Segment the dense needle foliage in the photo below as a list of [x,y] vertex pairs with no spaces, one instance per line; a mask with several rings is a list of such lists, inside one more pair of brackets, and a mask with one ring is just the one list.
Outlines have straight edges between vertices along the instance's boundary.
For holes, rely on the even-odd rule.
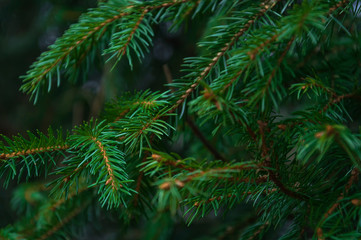
[[[23,79],[22,91],[30,95],[35,104],[43,100],[41,96],[68,81],[74,83],[85,81],[93,65],[102,61],[112,65],[109,70],[117,69],[122,61],[126,61],[128,72],[142,62],[152,48],[155,26],[165,22],[172,22],[171,32],[187,24],[199,24],[202,37],[197,44],[198,55],[184,59],[181,79],[169,79],[169,84],[158,91],[123,92],[121,96],[107,103],[99,117],[68,130],[49,130],[46,134],[30,130],[26,136],[3,136],[0,145],[0,175],[5,187],[12,181],[18,181],[19,185],[14,193],[12,204],[21,214],[18,221],[0,230],[0,239],[64,239],[77,238],[84,226],[98,223],[99,218],[108,217],[119,224],[117,235],[126,232],[128,226],[138,226],[143,239],[171,239],[173,223],[178,221],[191,227],[202,219],[214,214],[224,218],[217,229],[208,229],[202,237],[211,239],[359,239],[361,235],[361,195],[358,175],[361,168],[360,109],[361,105],[360,36],[359,36],[361,5],[358,1],[318,0],[303,1],[289,0],[247,0],[237,1],[215,0],[153,0],[147,1],[109,0],[100,2],[97,7],[86,12],[33,63]],[[231,221],[225,220],[236,213],[237,217]]]

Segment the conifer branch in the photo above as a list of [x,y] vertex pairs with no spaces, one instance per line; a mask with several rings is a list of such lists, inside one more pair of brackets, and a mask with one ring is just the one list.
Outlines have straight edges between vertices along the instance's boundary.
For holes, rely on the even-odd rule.
[[131,30],[127,40],[123,47],[120,49],[119,49],[117,54],[118,56],[123,55],[126,53],[126,50],[132,39],[140,24],[149,10],[146,8],[145,8],[139,18],[137,22],[135,22],[134,26]]
[[274,2],[267,0],[266,1],[261,3],[261,8],[260,12],[251,17],[251,19],[236,33],[233,36],[228,43],[226,43],[222,49],[217,53],[215,57],[213,57],[211,61],[208,65],[208,66],[203,69],[200,74],[195,80],[193,84],[189,87],[179,99],[172,107],[169,112],[172,112],[176,110],[188,97],[197,87],[202,80],[209,74],[212,69],[217,63],[224,55],[236,42],[251,26],[255,21],[258,18],[264,15],[264,14],[269,8],[274,6],[279,0],[277,0]]
[[126,109],[122,111],[119,115],[114,121],[115,122],[123,118],[130,110],[131,109]]
[[[197,175],[198,173],[197,169],[184,164],[182,160],[171,160],[167,159],[159,154],[153,153],[150,158],[162,164],[165,166],[169,166],[173,167],[174,170],[179,170],[180,172],[183,170],[190,172],[187,174],[191,174],[193,173]],[[219,176],[218,179],[222,180],[226,180],[232,182],[238,182],[253,183],[253,182],[258,184],[262,183],[267,182],[268,176],[269,175],[263,175],[256,178],[245,177],[241,177]],[[233,167],[229,168],[225,167],[221,169],[211,169],[210,171],[215,172],[224,170],[225,171],[234,169],[238,169],[238,167]],[[262,168],[257,168],[257,166],[253,169],[257,170],[262,170]],[[201,174],[205,174],[209,171],[208,170],[206,171],[202,171]],[[243,170],[250,170],[254,168],[250,167],[252,168],[246,168]]]
[[251,61],[248,63],[235,74],[234,75],[228,83],[224,86],[220,92],[223,94],[225,93],[227,89],[229,89],[232,85],[239,77],[242,73],[246,71],[246,70],[254,59],[256,58],[257,54],[267,46],[276,41],[280,33],[276,33],[271,37],[263,42],[258,46],[256,48],[252,49],[246,53]]
[[[79,68],[79,67],[83,61],[87,56],[92,48],[96,46],[97,41],[95,41],[93,40],[86,49],[81,55],[74,65],[73,64],[73,68]],[[107,31],[108,26],[104,26],[102,31],[99,35],[98,39],[101,39]]]
[[283,60],[290,48],[295,39],[294,35],[289,42],[287,44],[284,50],[281,54],[281,55],[277,61],[277,63],[275,67],[272,71],[269,77],[265,87],[263,90],[263,92],[266,92],[269,87],[270,87],[272,79],[273,79]]
[[340,1],[334,6],[330,8],[328,14],[332,14],[333,12],[341,7],[345,6],[346,5],[351,1],[348,0],[342,0]]
[[265,228],[269,225],[269,222],[266,222],[260,226],[253,234],[249,239],[248,237],[248,240],[252,240],[256,238],[257,238],[257,237],[264,229]]
[[345,195],[347,195],[353,184],[357,181],[359,174],[359,172],[357,168],[354,168],[351,173],[351,176],[349,180],[345,186],[344,190],[345,191],[341,193],[337,199],[327,211],[323,216],[321,220],[318,225],[317,229],[316,230],[317,236],[319,240],[325,240],[323,233],[322,227],[324,223],[327,219],[335,210],[340,204],[340,203],[345,197]]
[[47,152],[60,151],[68,149],[70,147],[67,145],[56,145],[54,146],[40,147],[26,150],[22,150],[17,152],[7,153],[1,153],[0,155],[0,159],[10,159],[14,158],[23,157],[30,155],[38,154]]
[[235,113],[234,115],[233,111],[229,110],[229,112],[231,115],[234,121],[235,119],[241,126],[245,126],[247,131],[249,135],[255,143],[257,140],[257,138],[255,133],[249,125],[245,122],[243,122],[236,118]]
[[[42,54],[38,60],[31,67],[24,79],[23,84],[20,89],[21,90],[33,96],[35,95],[35,101],[36,103],[41,86],[45,85],[45,81],[48,80],[48,91],[50,91],[52,83],[52,76],[56,70],[57,74],[57,78],[58,86],[60,83],[60,75],[61,67],[67,68],[69,62],[73,61],[71,54],[82,46],[87,44],[94,37],[93,41],[99,41],[103,36],[108,26],[119,20],[136,12],[140,9],[142,10],[144,14],[152,10],[170,7],[174,5],[188,2],[192,0],[183,0],[179,1],[165,2],[161,4],[147,6],[146,2],[137,4],[124,6],[120,8],[113,3],[104,3],[97,9],[95,9],[82,16],[81,20],[78,24],[74,25],[60,38],[50,47],[50,50]],[[132,39],[135,32],[144,16],[141,19],[130,33],[125,47],[129,45],[129,41]],[[97,21],[88,22],[87,17],[98,15]],[[86,56],[82,56],[75,61],[75,67]],[[92,43],[86,48],[90,50]],[[73,34],[77,36],[77,38],[73,38]],[[81,54],[86,54],[86,50]]]
[[[83,34],[81,38],[75,42],[74,41],[71,45],[63,46],[62,52],[58,55],[56,60],[53,62],[41,67],[41,69],[37,69],[35,64],[33,71],[42,70],[41,74],[37,74],[34,80],[31,81],[30,87],[26,87],[26,85],[23,85],[22,90],[29,92],[34,91],[39,85],[46,75],[61,63],[67,57],[71,54],[70,53],[80,46],[87,40],[100,30],[101,30],[108,25],[113,22],[125,16],[131,14],[128,12],[121,12],[101,22],[97,23],[95,27],[84,34]],[[26,79],[30,79],[34,76],[28,76],[35,74],[30,72]],[[133,8],[133,6],[130,6],[126,8]]]
[[99,149],[103,157],[105,166],[106,166],[108,174],[108,178],[106,181],[105,185],[111,184],[113,190],[116,191],[119,185],[120,188],[124,187],[122,186],[124,185],[120,184],[117,186],[115,182],[114,181],[114,176],[112,167],[111,167],[109,159],[105,150],[101,142],[94,137],[91,139],[95,142]]
[[261,139],[261,146],[262,156],[264,159],[264,166],[266,167],[269,174],[270,178],[282,192],[291,197],[297,199],[302,200],[306,200],[309,198],[308,197],[297,192],[288,189],[279,179],[277,175],[277,173],[272,170],[272,165],[269,153],[269,148],[266,144],[265,131],[267,131],[268,125],[267,123],[260,120],[257,121],[259,127]]
[[182,160],[177,160],[175,161],[169,160],[165,158],[158,154],[153,153],[151,156],[152,159],[158,162],[167,166],[173,166],[173,167],[182,169],[188,171],[194,171],[197,169],[188,166],[182,163]]
[[[178,187],[182,187],[187,183],[192,181],[196,179],[202,179],[202,177],[206,177],[208,175],[212,176],[213,174],[217,175],[217,174],[233,172],[237,172],[245,170],[255,170],[260,169],[256,166],[258,165],[241,164],[241,165],[228,166],[217,168],[213,168],[202,171],[196,170],[192,172],[190,172],[183,176],[178,177],[174,179],[175,182]],[[169,189],[169,188],[171,184],[170,182],[166,182],[159,186],[160,189]]]

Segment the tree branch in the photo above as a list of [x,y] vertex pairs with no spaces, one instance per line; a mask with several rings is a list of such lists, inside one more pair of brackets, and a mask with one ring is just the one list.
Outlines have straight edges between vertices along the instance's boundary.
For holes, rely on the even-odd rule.
[[277,173],[270,169],[272,166],[271,160],[269,154],[269,149],[266,144],[265,131],[266,130],[268,125],[267,123],[260,120],[257,121],[257,122],[259,126],[261,139],[261,148],[262,156],[264,159],[264,166],[267,167],[267,170],[270,176],[271,181],[273,181],[279,188],[283,193],[293,198],[301,200],[306,200],[309,198],[306,196],[301,194],[294,191],[288,189],[279,179],[277,175]]

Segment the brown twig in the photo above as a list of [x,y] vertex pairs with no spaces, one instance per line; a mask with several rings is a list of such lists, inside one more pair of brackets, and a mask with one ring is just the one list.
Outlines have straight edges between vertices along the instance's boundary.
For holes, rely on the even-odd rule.
[[[134,197],[133,204],[134,202],[134,207],[137,207],[139,202],[139,198],[141,185],[144,175],[144,171],[139,171],[139,175],[138,176],[136,186],[136,190],[135,188],[136,193]],[[142,160],[142,164],[147,158],[147,154],[146,152]]]
[[[163,70],[166,80],[168,83],[169,84],[173,83],[173,79],[172,74],[168,65],[169,64],[163,64]],[[174,92],[174,88],[171,88],[171,91]]]
[[227,162],[228,160],[223,157],[209,142],[199,129],[189,117],[187,117],[186,120],[187,123],[193,132],[201,141],[206,148],[212,153],[215,158],[224,161],[222,162]]
[[338,103],[344,99],[347,98],[353,98],[353,97],[361,99],[361,97],[357,95],[353,94],[355,93],[349,93],[351,94],[346,94],[338,96],[333,96],[329,102],[323,109],[318,112],[320,113],[325,112],[327,111],[329,107]]
[[[137,179],[136,188],[136,193],[134,197],[133,204],[134,202],[134,207],[137,207],[139,203],[139,199],[141,186],[144,175],[144,171],[140,170],[139,169],[139,174]],[[145,152],[143,157],[142,159],[142,163],[144,163],[145,162],[147,158],[150,153],[149,152]],[[152,134],[149,141],[150,141],[151,144],[153,142],[154,134]]]

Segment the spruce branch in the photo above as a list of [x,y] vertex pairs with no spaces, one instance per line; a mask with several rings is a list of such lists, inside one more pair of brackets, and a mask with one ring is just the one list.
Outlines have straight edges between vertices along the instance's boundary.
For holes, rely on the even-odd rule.
[[[36,94],[35,97],[35,102],[41,86],[45,85],[45,81],[48,81],[48,91],[50,90],[52,82],[52,76],[56,69],[58,77],[57,75],[58,86],[60,83],[60,68],[64,65],[66,66],[71,60],[71,54],[83,45],[87,44],[94,36],[96,41],[100,41],[96,34],[102,36],[105,27],[117,20],[131,13],[126,11],[120,12],[114,10],[114,6],[110,4],[108,5],[104,4],[98,9],[92,11],[82,17],[80,23],[76,24],[66,32],[63,37],[58,39],[55,44],[51,46],[49,51],[42,54],[37,62],[32,65],[31,68],[24,77],[24,83],[21,88],[22,91],[32,95]],[[92,22],[88,22],[88,17],[98,15],[97,21]],[[73,37],[77,35],[77,39]]]
[[171,113],[176,110],[188,97],[197,87],[202,80],[209,74],[212,69],[217,63],[225,54],[235,43],[251,26],[255,21],[258,18],[264,15],[264,14],[269,8],[274,6],[278,1],[272,2],[274,1],[266,1],[261,3],[261,10],[257,13],[251,17],[251,19],[246,23],[244,25],[241,29],[232,36],[228,42],[224,44],[223,48],[221,48],[219,52],[217,52],[216,56],[212,58],[208,58],[212,60],[208,64],[200,73],[195,79],[188,89],[187,88],[170,110]]
[[29,155],[31,155],[48,152],[59,151],[68,149],[70,147],[67,145],[54,145],[56,146],[39,147],[31,149],[14,152],[5,154],[5,153],[0,154],[0,159],[10,159],[14,158],[25,157]]
[[11,137],[12,139],[2,135],[1,136],[3,140],[0,143],[0,176],[5,178],[4,185],[6,186],[9,182],[17,176],[19,180],[26,171],[26,179],[32,176],[38,176],[43,174],[43,169],[46,176],[51,168],[57,164],[57,160],[60,156],[64,156],[65,151],[69,148],[69,146],[66,141],[67,137],[63,137],[61,130],[57,130],[56,135],[53,130],[49,127],[47,135],[44,134],[39,131],[35,135],[29,131],[27,133],[27,138],[20,135]]
[[143,21],[146,15],[149,11],[146,7],[141,13],[132,15],[128,17],[127,21],[121,21],[116,27],[120,29],[112,35],[112,38],[110,43],[110,47],[104,51],[104,54],[111,54],[111,57],[106,61],[108,61],[115,57],[116,59],[115,67],[116,63],[120,61],[121,57],[127,54],[128,61],[131,68],[133,68],[133,65],[129,49],[133,49],[137,56],[140,60],[144,57],[144,53],[143,47],[147,51],[151,44],[152,38],[151,38],[154,34],[152,29],[147,21]]
[[144,18],[147,13],[148,13],[148,9],[144,9],[144,10],[137,21],[135,23],[133,28],[132,28],[130,33],[127,39],[127,41],[121,49],[119,50],[118,51],[117,55],[124,55],[126,52],[126,50],[131,41],[134,36],[134,35],[140,24]]
[[[73,66],[77,67],[79,60],[77,57],[78,52],[82,50],[82,48],[91,49],[95,42],[101,41],[104,37],[104,32],[109,30],[114,23],[121,20],[125,17],[130,16],[140,10],[145,14],[149,11],[161,8],[166,8],[175,5],[190,2],[190,0],[182,0],[178,1],[153,3],[136,3],[132,5],[126,4],[120,1],[102,3],[98,8],[96,8],[81,16],[79,23],[71,26],[69,30],[51,46],[47,52],[42,53],[37,62],[33,63],[29,70],[25,76],[20,90],[34,97],[34,102],[37,101],[39,94],[43,87],[47,87],[48,93],[51,89],[52,85],[52,76],[56,75],[58,87],[60,85],[61,77],[61,71],[64,69],[70,73],[78,69],[68,66]],[[129,41],[125,43],[126,49],[141,21],[134,26],[134,31],[130,31],[128,37]],[[81,54],[85,54],[90,50],[86,50]],[[81,56],[80,59],[84,59],[85,56]]]
[[330,7],[328,14],[332,14],[333,12],[346,5],[349,4],[350,1],[348,0],[342,0],[340,1],[336,4],[334,6]]
[[287,195],[293,198],[301,200],[308,200],[308,197],[304,195],[289,189],[282,183],[278,177],[276,171],[272,170],[273,166],[272,165],[270,156],[269,151],[270,148],[266,145],[266,141],[265,132],[268,128],[268,124],[267,123],[260,120],[256,123],[258,123],[260,132],[261,140],[261,145],[262,157],[264,160],[264,166],[268,168],[268,171],[270,178],[281,191]]
[[119,188],[118,187],[122,188],[123,186],[121,183],[118,185],[115,183],[113,170],[110,163],[109,158],[107,155],[107,152],[106,152],[102,143],[94,137],[92,137],[92,140],[95,142],[99,149],[103,157],[104,161],[108,174],[108,178],[105,183],[105,185],[107,185],[111,183],[112,189],[114,191],[115,191]]
[[[62,176],[52,182],[53,194],[67,195],[69,188],[73,185],[77,185],[78,181],[84,177],[88,179],[87,181],[92,183],[88,187],[97,187],[100,195],[100,201],[103,206],[107,203],[109,208],[115,207],[125,203],[124,197],[131,195],[135,191],[127,185],[133,180],[128,179],[128,175],[125,170],[126,163],[124,158],[125,154],[118,149],[120,144],[114,137],[115,134],[109,125],[104,124],[104,121],[100,123],[91,121],[73,129],[74,133],[69,138],[69,144],[71,147],[68,151],[70,155],[63,163],[64,164],[55,170],[54,174]],[[95,180],[91,180],[90,176],[96,176]]]
[[352,186],[357,180],[358,178],[359,172],[355,167],[351,172],[351,176],[349,179],[349,180],[345,186],[344,190],[345,191],[341,193],[337,199],[322,217],[316,229],[317,236],[319,240],[324,240],[323,232],[322,227],[325,222],[340,204],[341,200],[343,200],[348,193]]
[[284,58],[289,50],[295,39],[295,37],[292,37],[290,41],[287,44],[284,50],[281,54],[281,55],[277,61],[276,67],[273,69],[267,81],[267,83],[264,90],[262,91],[266,92],[267,90],[271,85],[272,80],[275,76],[278,69],[279,69],[282,62]]

